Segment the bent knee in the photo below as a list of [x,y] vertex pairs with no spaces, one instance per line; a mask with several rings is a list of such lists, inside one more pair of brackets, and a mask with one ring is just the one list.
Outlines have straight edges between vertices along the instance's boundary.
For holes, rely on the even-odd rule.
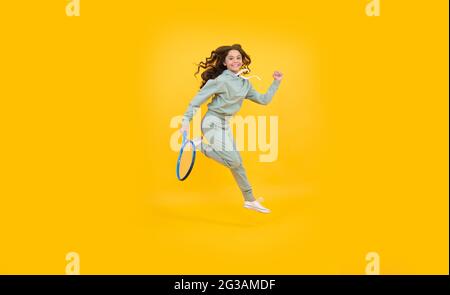
[[228,161],[228,163],[230,168],[233,169],[240,167],[242,163],[240,159],[238,158],[234,158]]

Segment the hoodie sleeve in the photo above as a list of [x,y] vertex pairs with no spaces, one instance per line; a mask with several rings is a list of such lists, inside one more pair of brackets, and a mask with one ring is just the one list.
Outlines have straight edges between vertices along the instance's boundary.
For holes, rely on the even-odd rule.
[[259,104],[265,105],[271,102],[273,96],[277,90],[280,84],[280,81],[274,79],[268,90],[265,94],[262,94],[256,91],[250,83],[250,89],[246,97],[248,99]]
[[209,97],[220,92],[220,87],[221,83],[215,79],[209,79],[204,86],[200,89],[196,95],[191,101],[184,115],[182,120],[183,124],[189,124],[193,117],[196,111],[201,105],[207,101]]

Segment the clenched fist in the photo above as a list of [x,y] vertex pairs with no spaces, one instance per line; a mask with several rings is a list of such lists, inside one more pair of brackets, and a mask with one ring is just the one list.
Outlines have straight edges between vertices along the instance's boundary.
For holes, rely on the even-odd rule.
[[281,72],[277,71],[276,70],[273,74],[273,78],[276,80],[281,81],[283,76],[283,74]]

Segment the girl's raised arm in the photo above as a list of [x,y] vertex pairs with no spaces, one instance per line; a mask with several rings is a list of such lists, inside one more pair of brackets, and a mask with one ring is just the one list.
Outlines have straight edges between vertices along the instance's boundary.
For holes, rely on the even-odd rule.
[[246,97],[248,99],[259,104],[266,105],[271,101],[273,96],[279,87],[280,83],[280,80],[278,80],[274,79],[268,90],[265,94],[262,94],[256,91],[250,83],[250,89]]

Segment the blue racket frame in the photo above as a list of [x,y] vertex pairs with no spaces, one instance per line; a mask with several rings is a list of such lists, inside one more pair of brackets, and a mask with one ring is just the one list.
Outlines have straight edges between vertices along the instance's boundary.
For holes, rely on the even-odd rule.
[[[196,155],[196,151],[195,146],[192,140],[188,140],[187,137],[187,132],[185,131],[184,130],[183,135],[182,146],[179,153],[176,168],[176,172],[177,178],[181,181],[183,181],[188,177],[192,170],[194,165]],[[184,177],[180,177],[180,165],[182,154],[185,148],[188,144],[190,144],[193,150],[192,157],[192,161],[190,166],[185,176]]]

